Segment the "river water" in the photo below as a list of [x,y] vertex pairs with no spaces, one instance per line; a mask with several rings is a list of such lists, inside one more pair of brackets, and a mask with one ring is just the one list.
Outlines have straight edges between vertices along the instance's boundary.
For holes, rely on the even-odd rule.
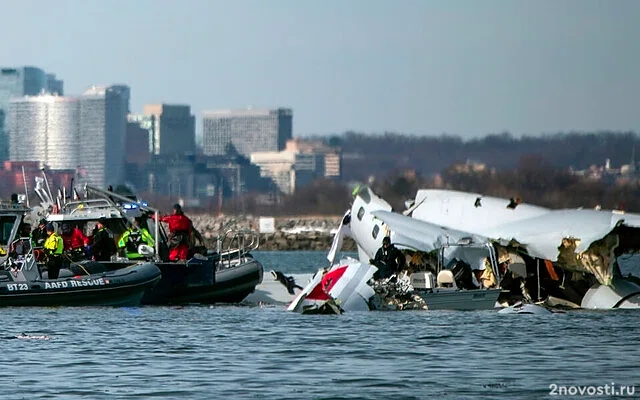
[[[348,313],[340,316],[302,315],[285,312],[282,307],[214,306],[190,306],[182,307],[97,308],[0,308],[3,378],[0,382],[0,399],[76,398],[97,399],[161,398],[166,399],[476,399],[522,399],[559,398],[552,393],[596,392],[599,385],[603,394],[622,390],[622,386],[635,386],[635,396],[640,398],[640,312],[619,310],[606,312],[580,311],[548,315],[506,315],[493,312],[431,312],[425,311]],[[278,269],[289,273],[314,271],[326,263],[323,252],[255,252],[267,269]],[[601,396],[597,398],[630,398]]]

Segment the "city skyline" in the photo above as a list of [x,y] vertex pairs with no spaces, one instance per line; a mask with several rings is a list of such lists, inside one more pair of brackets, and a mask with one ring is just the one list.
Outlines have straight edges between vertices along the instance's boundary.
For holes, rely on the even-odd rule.
[[[534,135],[561,131],[640,130],[635,96],[640,89],[638,75],[640,27],[635,23],[640,15],[640,3],[622,0],[611,4],[595,0],[555,2],[549,1],[498,2],[406,0],[402,2],[353,0],[348,2],[243,1],[233,2],[194,0],[182,4],[161,0],[94,2],[63,0],[53,3],[36,0],[3,4],[3,15],[10,15],[0,27],[2,36],[16,38],[0,43],[4,66],[35,65],[65,81],[65,93],[79,93],[94,83],[121,83],[132,87],[131,112],[140,112],[145,103],[189,104],[199,121],[204,110],[285,107],[295,110],[294,136],[341,133],[350,130],[374,133],[388,131],[425,135],[456,134],[466,138],[505,131]],[[202,134],[202,122],[197,122],[197,133]]]

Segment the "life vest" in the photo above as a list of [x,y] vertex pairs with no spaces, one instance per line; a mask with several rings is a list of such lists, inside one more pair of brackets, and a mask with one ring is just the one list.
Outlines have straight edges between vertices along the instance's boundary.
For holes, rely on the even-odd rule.
[[54,232],[47,238],[44,244],[44,248],[49,254],[56,255],[63,255],[64,245],[63,240],[58,234]]
[[137,252],[138,245],[139,246],[142,242],[142,237],[141,232],[137,230],[132,230],[134,231],[129,231],[126,242],[126,248],[127,252]]
[[154,246],[154,241],[153,239],[146,229],[142,228],[140,229],[130,229],[124,232],[118,243],[118,247],[126,249],[127,257],[130,258],[137,258],[142,257],[138,252],[138,246],[141,244],[146,244],[150,246]]

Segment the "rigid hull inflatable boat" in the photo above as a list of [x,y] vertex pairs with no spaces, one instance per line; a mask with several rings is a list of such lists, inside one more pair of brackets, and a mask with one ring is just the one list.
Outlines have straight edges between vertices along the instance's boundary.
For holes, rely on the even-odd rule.
[[31,210],[18,204],[0,204],[0,230],[2,234],[0,241],[0,261],[3,268],[0,271],[0,306],[65,306],[69,305],[80,306],[134,306],[139,304],[145,292],[156,284],[161,279],[160,269],[151,263],[137,263],[115,270],[92,273],[81,267],[79,272],[68,269],[62,269],[58,279],[48,279],[47,273],[41,271],[32,247],[30,237],[17,238],[20,226],[25,225],[25,218]]

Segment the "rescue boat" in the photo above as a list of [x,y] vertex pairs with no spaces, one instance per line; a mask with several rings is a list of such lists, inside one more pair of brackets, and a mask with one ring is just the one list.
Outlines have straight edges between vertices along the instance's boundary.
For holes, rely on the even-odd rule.
[[0,221],[3,235],[0,239],[0,261],[3,268],[0,271],[0,306],[135,306],[139,305],[145,292],[156,284],[161,278],[160,269],[152,263],[138,263],[114,270],[95,273],[77,274],[68,269],[62,269],[58,279],[48,279],[47,274],[42,272],[28,237],[16,238],[20,227],[30,209],[19,204],[1,204],[0,209]]
[[[145,261],[154,265],[161,271],[161,278],[158,284],[148,289],[142,299],[142,304],[162,305],[167,304],[210,303],[238,303],[255,290],[256,286],[263,281],[263,265],[251,255],[251,251],[257,249],[259,242],[257,233],[253,231],[237,230],[228,230],[219,236],[216,249],[208,249],[201,240],[196,239],[192,244],[189,259],[181,261],[169,261],[168,235],[161,224],[155,222],[159,220],[159,212],[143,201],[91,186],[84,185],[84,197],[60,204],[56,212],[48,213],[45,218],[59,230],[64,223],[77,227],[87,234],[98,219],[104,218],[105,225],[113,235],[116,242],[126,229],[128,220],[132,218],[138,218],[144,227],[148,229],[155,242],[153,247],[146,245],[139,246],[139,252]],[[72,268],[78,272],[88,274],[104,271],[114,271],[128,268],[138,262],[116,254],[108,261],[71,261]],[[45,195],[40,197],[46,207],[48,200]]]

